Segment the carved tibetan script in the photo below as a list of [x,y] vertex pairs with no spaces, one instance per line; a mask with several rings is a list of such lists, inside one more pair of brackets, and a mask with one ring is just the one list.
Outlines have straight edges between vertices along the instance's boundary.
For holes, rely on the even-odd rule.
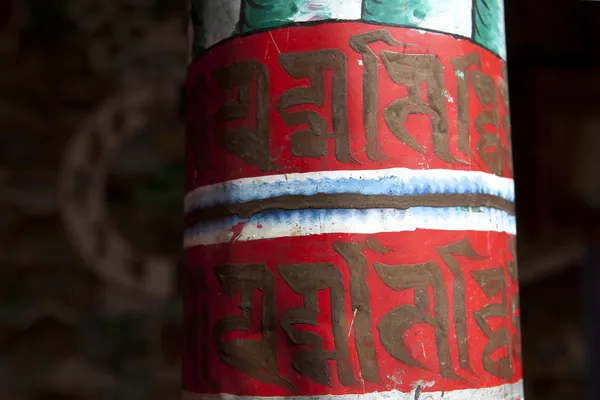
[[[390,364],[426,371],[433,370],[449,381],[465,380],[480,369],[504,381],[513,378],[515,363],[520,363],[520,345],[519,326],[514,237],[504,235],[500,258],[478,252],[469,237],[437,245],[429,252],[431,259],[418,263],[397,263],[402,257],[390,246],[373,237],[358,241],[334,241],[327,253],[337,262],[259,263],[260,255],[255,255],[257,262],[220,264],[208,269],[206,274],[213,274],[220,287],[209,291],[203,274],[195,271],[188,295],[192,305],[187,316],[187,349],[189,356],[198,355],[192,364],[196,379],[213,386],[217,378],[207,367],[205,354],[210,351],[206,337],[211,335],[218,361],[255,380],[289,389],[294,389],[294,373],[323,386],[341,385],[354,388],[361,379],[373,383],[384,381]],[[417,357],[411,332],[424,329],[433,333],[428,344]],[[236,305],[227,314],[219,315],[224,304]],[[488,266],[492,260],[503,260],[504,266]],[[223,291],[218,300],[219,307],[209,306],[216,300],[215,293]],[[472,345],[474,339],[478,343],[481,353],[474,353]],[[353,351],[358,355],[358,365],[354,366],[351,361]],[[206,324],[209,313],[211,322],[210,330]],[[452,351],[459,356],[453,362]],[[403,299],[399,304],[394,298]]]
[[[395,28],[371,29],[347,36],[347,44],[334,48],[281,51],[275,56],[261,54],[209,69],[190,78],[189,115],[206,114],[206,118],[190,118],[190,126],[197,147],[214,136],[217,149],[195,151],[196,157],[204,156],[213,167],[229,159],[243,162],[233,173],[242,177],[254,167],[262,174],[269,172],[301,172],[305,168],[321,170],[331,165],[361,165],[365,168],[380,167],[381,161],[390,167],[419,168],[418,160],[426,160],[430,167],[448,168],[453,165],[508,176],[512,175],[509,106],[505,64],[475,47],[464,54],[449,54],[443,45],[422,47],[418,38],[402,41],[395,38]],[[266,37],[256,45],[256,52],[270,41]]]

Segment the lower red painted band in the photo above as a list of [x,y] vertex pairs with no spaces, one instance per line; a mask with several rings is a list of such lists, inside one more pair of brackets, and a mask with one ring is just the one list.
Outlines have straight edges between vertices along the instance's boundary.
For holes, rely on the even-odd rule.
[[224,393],[259,396],[369,393],[395,389],[409,393],[417,385],[425,385],[423,391],[449,391],[461,389],[490,387],[519,381],[521,377],[520,345],[514,237],[505,233],[421,231],[359,235],[336,234],[272,239],[193,247],[187,250],[185,277],[186,286],[184,390],[198,393]]

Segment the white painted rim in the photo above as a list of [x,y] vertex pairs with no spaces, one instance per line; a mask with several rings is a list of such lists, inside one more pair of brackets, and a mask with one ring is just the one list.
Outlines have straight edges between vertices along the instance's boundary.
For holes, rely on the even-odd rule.
[[[275,396],[271,397],[251,396],[244,396],[221,393],[219,394],[200,394],[189,392],[183,392],[182,400],[415,400],[415,390],[408,392],[401,392],[397,390],[359,394],[329,395],[301,396]],[[420,393],[419,399],[424,400],[523,400],[523,382],[519,381],[512,384],[506,384],[494,387],[448,391],[444,392],[440,391],[430,392],[425,389]]]

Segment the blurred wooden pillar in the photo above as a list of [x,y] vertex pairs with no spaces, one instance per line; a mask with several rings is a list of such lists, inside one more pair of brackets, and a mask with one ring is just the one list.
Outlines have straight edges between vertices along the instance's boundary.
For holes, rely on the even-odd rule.
[[521,399],[522,392],[516,247],[508,91],[505,62],[503,6],[500,0],[450,0],[403,2],[395,0],[211,0],[194,2],[191,14],[194,27],[193,60],[188,71],[185,216],[186,286],[184,385],[186,399],[217,398],[219,393],[254,398],[269,396],[339,396],[343,400],[443,398]]

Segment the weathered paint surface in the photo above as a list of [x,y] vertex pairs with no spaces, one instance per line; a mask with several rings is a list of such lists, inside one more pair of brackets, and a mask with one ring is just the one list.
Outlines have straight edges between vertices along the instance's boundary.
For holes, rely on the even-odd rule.
[[231,241],[220,245],[194,246],[187,249],[186,318],[188,336],[184,383],[188,391],[199,393],[223,392],[236,395],[261,396],[306,395],[354,395],[394,390],[411,394],[419,385],[423,394],[480,389],[480,393],[508,392],[501,399],[522,397],[519,386],[521,367],[519,348],[517,287],[513,235],[491,232],[418,230],[413,232],[314,235],[299,237],[287,235],[271,240]]
[[[522,390],[514,204],[506,75],[503,59],[468,38],[398,26],[423,24],[383,18],[428,18],[460,11],[434,2],[406,2],[407,12],[393,11],[399,4],[383,1],[361,3],[360,17],[350,17],[353,7],[343,10],[332,1],[319,1],[319,7],[301,7],[299,2],[254,1],[243,2],[235,30],[240,34],[202,53],[188,70],[188,121],[185,210],[186,288],[184,383],[184,399],[261,399],[265,398],[369,400],[382,399],[522,399]],[[472,29],[472,7],[464,16],[454,15],[455,29]],[[432,22],[430,29],[446,30],[441,22]],[[313,22],[288,26],[289,20]],[[372,22],[357,21],[369,13]]]
[[388,25],[398,25],[423,29],[429,29],[470,38],[504,58],[506,54],[503,4],[501,0],[224,0],[217,2],[213,1],[193,0],[193,16],[198,20],[195,45],[196,54],[200,54],[203,50],[231,36],[297,23],[315,21],[355,20]]
[[504,21],[504,3],[500,0],[473,0],[472,23],[473,24],[472,37],[474,41],[495,52],[505,59],[506,58],[505,24]]
[[279,26],[295,22],[315,21],[332,19],[345,20],[355,20],[360,19],[362,3],[361,0],[348,0],[344,1],[336,0],[261,0],[257,1],[245,1],[243,11],[244,23],[243,32],[250,32],[255,30]]
[[[469,389],[453,391],[421,392],[423,386],[418,386],[412,391],[408,393],[397,390],[384,391],[380,392],[338,395],[330,395],[324,398],[331,400],[414,400],[419,392],[424,394],[426,400],[486,400],[491,399],[518,400],[522,398],[522,381],[514,384],[507,384],[496,387],[477,389]],[[289,399],[289,397],[283,397],[271,396],[267,397],[253,396],[243,396],[227,394],[214,394],[210,395],[185,392],[183,396],[183,400],[214,400],[218,399],[225,400],[278,400]],[[294,399],[303,400],[314,399],[314,396],[294,396]]]
[[[189,119],[187,189],[241,178],[318,171],[369,170],[386,168],[439,169],[486,172],[511,178],[510,127],[504,62],[498,57],[467,40],[445,35],[403,28],[381,27],[355,22],[338,22],[278,29],[237,38],[212,49],[195,62],[188,71]],[[335,82],[322,79],[334,72]],[[416,75],[417,65],[425,71]],[[240,88],[244,91],[241,99],[237,93]],[[315,34],[319,40],[309,40]]]
[[407,1],[385,0],[365,0],[362,18],[367,21],[392,25],[402,25],[435,30],[470,37],[472,30],[472,0],[411,0]]

